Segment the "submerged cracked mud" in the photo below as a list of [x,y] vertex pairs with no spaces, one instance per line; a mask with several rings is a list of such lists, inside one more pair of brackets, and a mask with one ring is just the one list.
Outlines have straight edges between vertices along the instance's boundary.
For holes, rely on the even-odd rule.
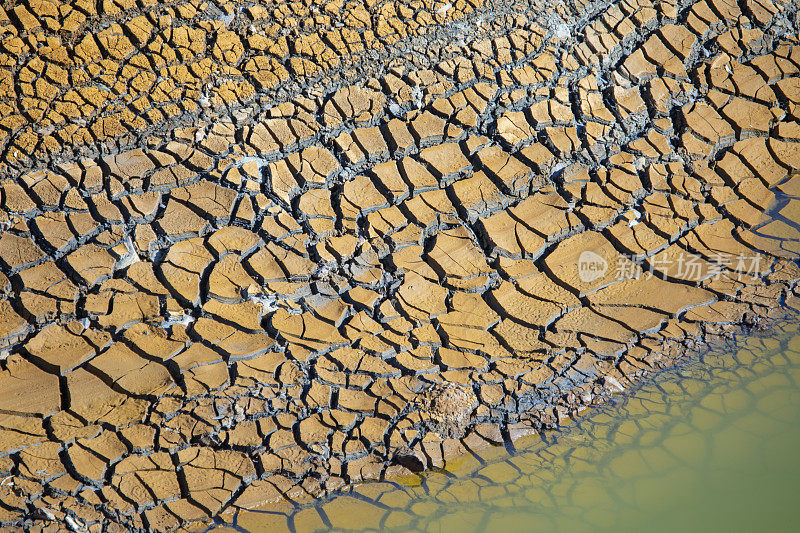
[[269,501],[276,509],[368,479],[441,466],[447,457],[553,427],[567,417],[742,326],[757,334],[800,303],[800,53],[798,3],[777,1],[589,2],[347,2],[131,2],[27,2],[0,11],[3,98],[0,114],[0,521],[3,527],[173,530]]
[[500,447],[482,449],[479,456],[465,455],[449,460],[444,472],[428,471],[415,475],[361,484],[278,513],[267,506],[224,516],[214,533],[243,532],[358,532],[461,531],[471,533],[509,531],[543,532],[564,531],[791,530],[794,519],[794,488],[800,469],[800,461],[795,452],[800,432],[800,322],[793,316],[789,321],[775,321],[768,337],[753,337],[747,330],[714,344],[709,351],[641,380],[606,405],[587,410],[554,431],[516,440],[512,452]]

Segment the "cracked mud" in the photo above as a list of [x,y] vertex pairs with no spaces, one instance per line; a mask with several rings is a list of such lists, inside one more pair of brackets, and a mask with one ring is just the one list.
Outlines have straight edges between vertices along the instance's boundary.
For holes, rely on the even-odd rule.
[[362,484],[299,506],[271,506],[225,515],[215,533],[252,532],[380,532],[403,533],[410,531],[578,531],[645,530],[652,526],[661,531],[687,523],[702,524],[713,530],[721,520],[729,530],[770,521],[779,530],[792,519],[793,508],[784,494],[791,491],[800,463],[791,456],[797,442],[800,413],[800,333],[796,316],[776,326],[766,339],[737,334],[696,357],[640,381],[610,403],[583,412],[556,431],[517,440],[511,452],[502,446],[483,449],[480,454],[455,457],[440,471]]
[[77,2],[24,1],[0,11],[0,150],[0,526],[99,530],[184,528],[239,508],[314,498],[355,482],[440,466],[446,457],[554,426],[576,409],[595,403],[743,323],[756,334],[799,302],[800,200],[800,54],[798,2],[762,0],[547,2],[281,2]]

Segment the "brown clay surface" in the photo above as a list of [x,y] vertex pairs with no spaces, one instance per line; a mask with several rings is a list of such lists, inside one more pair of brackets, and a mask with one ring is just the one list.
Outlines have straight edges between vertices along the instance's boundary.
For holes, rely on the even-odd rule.
[[739,324],[756,329],[798,302],[800,227],[800,56],[798,3],[775,0],[652,2],[350,2],[266,4],[133,1],[22,2],[0,11],[0,147],[0,526],[9,527],[167,530],[190,526],[224,512],[272,501],[276,509],[354,482],[442,464],[445,457],[556,425],[562,417],[609,394]]

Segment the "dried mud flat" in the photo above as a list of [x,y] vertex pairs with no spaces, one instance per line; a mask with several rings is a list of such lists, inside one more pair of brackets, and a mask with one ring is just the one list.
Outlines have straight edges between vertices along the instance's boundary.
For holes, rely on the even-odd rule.
[[0,231],[0,526],[88,530],[188,528],[224,513],[272,501],[277,506],[324,494],[351,483],[441,465],[444,458],[556,425],[560,419],[741,325],[757,331],[798,304],[800,230],[800,53],[798,3],[763,0],[680,2],[352,2],[259,4],[255,2],[22,2],[0,11]]

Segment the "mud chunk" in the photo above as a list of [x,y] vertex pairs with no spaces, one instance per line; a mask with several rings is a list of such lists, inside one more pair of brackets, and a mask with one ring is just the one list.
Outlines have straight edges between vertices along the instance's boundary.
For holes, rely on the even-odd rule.
[[31,363],[17,355],[13,355],[6,358],[4,362],[4,368],[0,373],[0,380],[4,392],[0,397],[0,409],[7,412],[31,415],[49,415],[59,410],[61,402],[57,376],[43,371]]
[[473,412],[478,404],[477,397],[471,389],[455,383],[449,383],[444,385],[436,386],[426,391],[422,398],[418,400],[422,407],[424,420],[428,428],[444,438],[457,438],[463,435],[466,429],[472,421]]

